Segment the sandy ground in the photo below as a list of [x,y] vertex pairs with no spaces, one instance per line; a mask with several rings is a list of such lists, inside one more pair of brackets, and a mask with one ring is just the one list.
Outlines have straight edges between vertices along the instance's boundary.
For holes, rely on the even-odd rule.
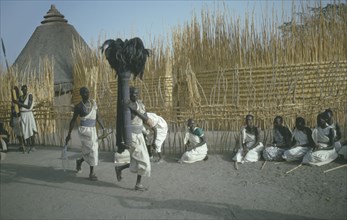
[[210,155],[208,161],[191,164],[178,164],[174,159],[179,155],[164,155],[165,162],[159,164],[152,164],[152,175],[148,178],[143,177],[143,184],[149,188],[145,193],[133,190],[137,176],[128,170],[123,172],[123,178],[122,182],[117,182],[114,170],[113,153],[107,152],[100,152],[100,164],[95,168],[99,180],[94,182],[87,179],[89,168],[87,164],[83,164],[83,174],[75,174],[75,159],[80,156],[79,149],[70,149],[69,154],[69,166],[66,172],[62,171],[61,148],[57,147],[37,147],[36,151],[29,154],[23,154],[13,150],[7,153],[6,159],[1,161],[1,192],[0,219],[7,219],[347,219],[347,167],[326,173],[322,171],[347,163],[341,159],[321,167],[303,166],[288,174],[286,172],[299,164],[297,163],[269,162],[261,169],[263,162],[239,165],[239,170],[235,170],[231,161],[231,154],[217,155]]

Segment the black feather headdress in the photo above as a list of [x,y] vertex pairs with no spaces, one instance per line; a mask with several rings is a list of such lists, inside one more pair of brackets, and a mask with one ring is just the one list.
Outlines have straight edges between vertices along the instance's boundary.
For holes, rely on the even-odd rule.
[[141,39],[137,37],[127,40],[123,41],[119,38],[115,40],[110,39],[105,41],[101,47],[102,53],[105,53],[106,58],[113,69],[116,70],[117,74],[123,72],[129,71],[133,74],[136,79],[137,75],[142,80],[146,61],[148,56],[150,55],[150,49],[145,49],[143,43]]

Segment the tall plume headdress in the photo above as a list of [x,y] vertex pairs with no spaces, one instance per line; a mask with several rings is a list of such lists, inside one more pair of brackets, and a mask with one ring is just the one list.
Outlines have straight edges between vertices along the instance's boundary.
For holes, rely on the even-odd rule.
[[141,39],[137,37],[124,41],[119,38],[115,40],[111,39],[105,41],[101,47],[101,51],[105,54],[107,60],[118,76],[118,97],[117,102],[116,145],[117,143],[119,153],[123,152],[126,146],[130,146],[131,142],[131,116],[130,109],[124,105],[130,101],[129,86],[129,81],[132,73],[135,79],[138,76],[142,80],[147,59],[151,52],[149,49],[145,49],[144,45]]

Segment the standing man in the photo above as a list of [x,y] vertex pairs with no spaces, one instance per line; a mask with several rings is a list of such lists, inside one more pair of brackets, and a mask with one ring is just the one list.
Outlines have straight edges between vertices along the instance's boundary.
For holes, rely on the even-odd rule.
[[76,169],[78,173],[82,173],[82,164],[85,160],[89,164],[90,170],[89,179],[93,181],[97,180],[94,170],[94,166],[98,166],[98,138],[96,128],[96,122],[98,122],[104,133],[105,131],[104,127],[102,123],[99,119],[97,111],[97,106],[95,101],[89,98],[89,90],[85,87],[80,87],[80,94],[83,100],[75,106],[73,116],[70,122],[69,130],[66,139],[67,144],[71,138],[71,133],[75,125],[77,118],[80,117],[80,125],[78,131],[79,135],[82,145],[82,158],[77,160],[76,161]]
[[24,138],[26,144],[29,148],[28,153],[33,149],[34,141],[34,135],[37,134],[37,129],[36,124],[32,110],[34,105],[34,99],[32,94],[28,92],[27,85],[23,85],[21,88],[22,92],[23,95],[19,97],[19,100],[13,100],[13,103],[18,105],[20,108],[20,120],[23,138]]
[[[122,177],[122,171],[127,168],[130,168],[130,171],[137,174],[137,178],[135,188],[135,190],[143,191],[148,190],[142,185],[141,180],[142,176],[150,176],[151,166],[146,144],[144,137],[142,133],[143,127],[143,119],[137,114],[133,111],[131,111],[131,130],[132,140],[131,145],[126,147],[129,147],[130,157],[130,164],[122,165],[115,167],[116,176],[118,181],[121,181]],[[129,108],[136,110],[140,114],[144,115],[146,122],[148,119],[146,113],[144,104],[138,99],[139,92],[137,88],[133,87],[130,87],[130,99]]]

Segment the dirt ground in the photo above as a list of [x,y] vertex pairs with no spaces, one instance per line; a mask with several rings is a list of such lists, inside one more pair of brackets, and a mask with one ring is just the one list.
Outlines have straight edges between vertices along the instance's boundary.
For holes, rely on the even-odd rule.
[[7,219],[347,219],[347,166],[324,174],[323,171],[347,163],[343,158],[321,167],[303,166],[288,174],[284,174],[299,164],[297,163],[275,162],[267,162],[261,170],[263,161],[250,164],[239,164],[239,170],[235,170],[231,158],[231,154],[221,154],[209,155],[209,160],[192,164],[179,164],[174,160],[180,155],[164,155],[164,162],[160,164],[152,163],[152,173],[150,178],[143,177],[143,184],[149,188],[145,193],[133,190],[137,176],[128,170],[123,172],[123,178],[122,182],[117,182],[114,170],[113,153],[107,152],[100,152],[100,164],[95,168],[99,180],[94,182],[87,179],[89,168],[85,162],[82,167],[84,171],[81,175],[75,173],[75,159],[80,156],[79,149],[70,149],[69,154],[69,167],[65,173],[62,168],[61,147],[37,147],[36,151],[29,154],[18,153],[13,146],[1,162],[1,190],[0,219]]

